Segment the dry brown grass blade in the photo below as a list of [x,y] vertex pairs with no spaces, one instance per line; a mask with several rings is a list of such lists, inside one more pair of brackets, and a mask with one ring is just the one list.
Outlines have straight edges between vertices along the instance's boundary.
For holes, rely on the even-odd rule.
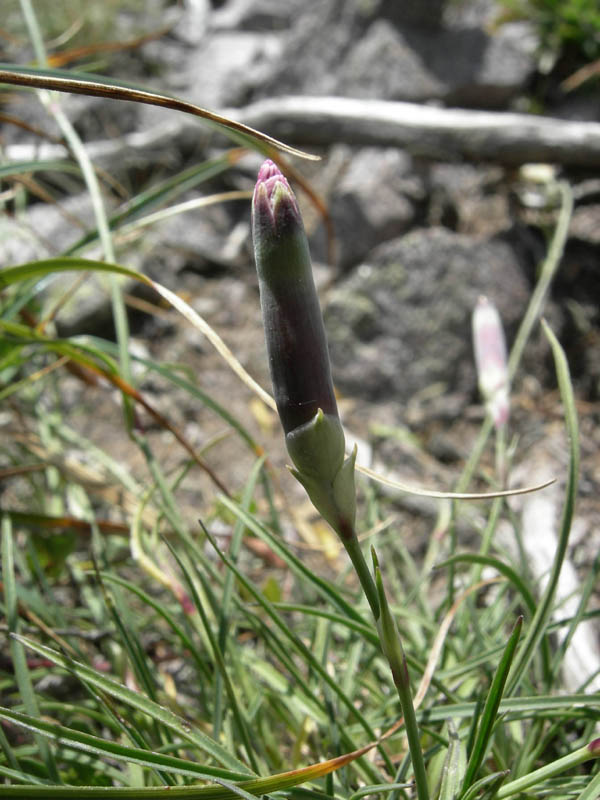
[[[56,530],[67,531],[72,531],[79,534],[90,535],[93,527],[91,523],[83,519],[67,515],[54,517],[45,515],[6,509],[5,511],[14,523],[29,528],[39,528],[50,531]],[[112,535],[129,535],[129,525],[102,519],[95,519],[94,524],[101,533]],[[48,466],[42,465],[44,469]]]
[[14,71],[10,69],[0,69],[0,83],[78,94],[152,105],[193,115],[201,118],[213,125],[228,129],[233,134],[237,134],[247,147],[248,139],[261,144],[270,152],[272,148],[294,156],[311,160],[320,160],[319,156],[313,155],[292,147],[272,137],[241,123],[178,98],[128,86],[97,80],[69,77],[68,75],[46,74],[26,70],[22,67],[22,71]]
[[48,55],[48,65],[56,68],[64,66],[85,58],[103,53],[117,52],[135,49],[150,41],[156,40],[170,31],[175,23],[171,23],[156,30],[122,42],[101,42],[74,48]]
[[[30,194],[41,200],[45,203],[56,208],[63,218],[82,231],[86,231],[87,227],[85,223],[78,217],[72,213],[53,197],[53,195],[48,191],[33,177],[27,174],[20,174],[12,179],[16,184],[20,184],[28,190]],[[57,248],[53,247],[54,252],[57,252]]]
[[9,467],[0,469],[0,481],[28,474],[45,470],[48,467],[46,463],[40,462],[42,463],[29,464],[19,465],[21,466]]
[[55,136],[32,124],[12,114],[0,111],[0,122],[13,125],[22,129],[39,137],[47,140],[55,144],[63,144],[63,138]]
[[[159,283],[145,276],[143,280],[149,285],[194,326],[204,334],[213,346],[244,384],[257,394],[260,399],[272,410],[276,410],[276,405],[273,397],[256,382],[244,368],[213,328],[180,297]],[[404,492],[438,499],[477,500],[493,499],[497,497],[505,497],[538,491],[555,482],[554,479],[539,485],[523,488],[483,493],[461,493],[443,492],[416,487],[394,481],[364,466],[357,464],[356,469],[371,479]]]
[[271,410],[276,410],[276,405],[272,396],[257,383],[244,368],[214,329],[187,303],[175,293],[148,277],[144,277],[144,281],[150,286],[196,328],[202,332],[224,360],[245,385],[253,391]]
[[560,85],[562,90],[569,92],[579,88],[581,86],[588,81],[594,78],[600,78],[600,59],[599,59],[591,63],[587,64],[579,69],[562,82]]

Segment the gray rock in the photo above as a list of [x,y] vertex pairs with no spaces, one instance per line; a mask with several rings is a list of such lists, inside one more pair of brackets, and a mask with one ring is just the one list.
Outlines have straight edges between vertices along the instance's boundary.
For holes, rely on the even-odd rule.
[[487,28],[495,24],[501,11],[498,4],[498,0],[468,0],[468,2],[451,2],[446,4],[443,16],[443,22],[446,27],[478,27]]
[[98,141],[115,139],[136,130],[139,124],[140,105],[130,102],[116,102],[110,99],[73,95],[68,95],[61,100],[66,111],[77,132],[83,141]]
[[503,26],[497,34],[490,36],[480,28],[441,29],[433,31],[406,27],[399,29],[386,20],[376,20],[363,37],[352,49],[340,69],[340,93],[349,95],[413,101],[438,100],[451,104],[477,106],[483,108],[501,108],[524,87],[535,68],[535,39],[530,36],[530,28],[521,25]]
[[510,230],[514,224],[511,216],[505,170],[499,167],[485,165],[433,163],[428,168],[428,186],[429,192],[427,222],[432,225],[442,225],[462,233],[473,234],[489,238]]
[[434,28],[440,25],[442,21],[445,7],[449,4],[447,0],[404,0],[400,2],[396,0],[382,0],[379,7],[379,13],[383,16],[390,18],[397,26],[412,25],[428,28]]
[[333,293],[325,314],[335,381],[343,391],[376,401],[395,399],[404,404],[416,393],[436,383],[442,383],[448,392],[462,392],[470,396],[476,387],[471,344],[471,313],[479,294],[487,294],[499,308],[510,339],[526,307],[529,289],[515,255],[509,245],[499,240],[486,241],[433,228],[415,231],[403,238],[392,240],[376,248],[359,268]]
[[211,9],[209,0],[187,0],[183,5],[183,10],[176,24],[171,30],[171,35],[188,45],[192,46],[196,46],[200,45],[205,35],[210,19],[211,13]]
[[447,92],[446,79],[435,75],[417,51],[411,45],[404,34],[388,21],[382,19],[374,22],[362,38],[356,42],[340,65],[338,82],[334,93],[348,96],[415,101],[426,99],[442,99]]
[[328,202],[336,234],[337,262],[343,270],[355,265],[378,243],[398,236],[407,230],[415,221],[415,205],[424,201],[425,189],[408,155],[396,149],[365,148],[357,152],[348,151],[346,170]]
[[[59,204],[33,203],[22,212],[13,217],[6,215],[0,216],[0,267],[53,257],[63,252],[93,226],[94,216],[89,197],[82,195],[68,197]],[[95,253],[89,256],[95,257]]]
[[335,94],[339,86],[340,64],[348,51],[362,35],[366,23],[365,18],[353,5],[341,0],[313,0],[294,20],[294,25],[287,31],[280,61],[258,95],[263,96],[306,93],[322,95]]
[[436,101],[489,108],[502,108],[522,90],[535,68],[535,38],[526,24],[504,25],[492,36],[480,27],[439,27],[427,28],[382,14],[361,12],[350,4],[340,6],[336,0],[319,3],[320,13],[311,6],[286,37],[281,61],[273,76],[258,93],[262,96],[276,94],[335,95],[409,101]]
[[280,57],[282,50],[282,42],[279,34],[272,34],[226,30],[216,32],[207,39],[206,43],[195,51],[187,60],[182,80],[188,87],[184,94],[186,99],[201,106],[214,110],[229,106],[238,106],[244,104],[249,96],[267,81]]
[[288,0],[284,3],[279,0],[231,0],[214,13],[211,23],[212,29],[233,29],[249,31],[272,31],[290,27],[306,7],[304,0]]

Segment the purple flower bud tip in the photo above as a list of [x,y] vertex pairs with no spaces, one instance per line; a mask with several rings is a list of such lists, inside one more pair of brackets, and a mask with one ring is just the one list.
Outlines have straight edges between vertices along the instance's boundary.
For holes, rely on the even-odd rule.
[[596,738],[591,742],[587,745],[589,751],[595,756],[600,755],[600,738]]
[[281,172],[275,163],[269,159],[266,159],[259,170],[257,178],[257,183],[265,182],[274,177],[279,177],[285,179]]
[[261,165],[255,187],[252,207],[254,225],[267,225],[278,230],[290,223],[303,225],[295,197],[287,180],[275,163],[268,159]]

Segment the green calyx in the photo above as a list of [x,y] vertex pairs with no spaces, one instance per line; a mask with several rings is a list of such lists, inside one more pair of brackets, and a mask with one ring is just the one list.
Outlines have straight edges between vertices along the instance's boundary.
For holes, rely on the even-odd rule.
[[339,417],[323,413],[320,408],[316,415],[308,422],[286,434],[286,447],[295,467],[290,470],[294,476],[305,488],[313,504],[323,517],[344,540],[355,536],[354,531],[356,512],[356,495],[354,475],[356,452],[356,447],[349,457],[345,458],[345,438]]

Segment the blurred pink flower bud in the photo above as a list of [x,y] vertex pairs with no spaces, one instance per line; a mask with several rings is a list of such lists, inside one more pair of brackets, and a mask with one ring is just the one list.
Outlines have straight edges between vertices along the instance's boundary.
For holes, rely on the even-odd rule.
[[496,308],[485,296],[480,296],[474,310],[472,320],[473,342],[479,389],[496,428],[500,428],[509,420],[509,378],[505,338],[501,320]]

